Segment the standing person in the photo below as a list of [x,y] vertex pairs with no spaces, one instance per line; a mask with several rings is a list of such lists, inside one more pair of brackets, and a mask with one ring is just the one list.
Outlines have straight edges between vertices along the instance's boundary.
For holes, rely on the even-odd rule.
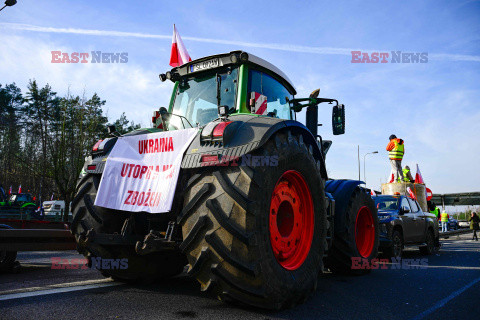
[[470,222],[470,229],[474,230],[473,231],[473,236],[472,241],[474,240],[478,241],[477,231],[480,229],[480,224],[479,226],[480,221],[480,217],[474,212],[472,212],[469,220]]
[[387,151],[389,151],[389,158],[391,163],[393,178],[390,182],[391,183],[399,179],[403,182],[404,180],[401,163],[404,153],[404,142],[402,139],[398,139],[393,133],[389,138],[390,141],[386,148]]
[[440,211],[436,205],[435,204],[435,203],[428,201],[427,203],[429,210],[430,213],[434,214],[437,218],[438,220],[440,217]]
[[441,216],[442,232],[447,232],[448,230],[447,225],[448,227],[448,214],[447,214],[444,209],[440,215]]

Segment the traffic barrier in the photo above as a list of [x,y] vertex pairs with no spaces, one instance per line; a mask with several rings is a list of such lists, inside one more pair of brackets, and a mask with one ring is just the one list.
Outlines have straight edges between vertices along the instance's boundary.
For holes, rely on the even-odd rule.
[[455,230],[444,232],[439,232],[440,239],[441,238],[447,238],[450,236],[454,235],[467,234],[473,232],[473,230],[469,229],[464,229],[462,230]]

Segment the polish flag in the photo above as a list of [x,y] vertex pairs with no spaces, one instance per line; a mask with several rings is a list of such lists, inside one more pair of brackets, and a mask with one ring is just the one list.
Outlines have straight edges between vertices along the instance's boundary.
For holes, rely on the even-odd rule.
[[408,187],[407,190],[409,195],[412,199],[416,200],[416,196],[415,195],[412,191],[410,187]]
[[174,24],[173,36],[172,39],[172,44],[170,61],[169,65],[173,67],[176,67],[184,64],[193,60],[190,57],[176,28]]
[[20,194],[22,189],[20,184],[18,191],[19,195]]
[[376,196],[376,194],[374,190],[372,188],[371,190],[371,196]]
[[11,195],[13,191],[12,188],[12,186],[10,186],[9,191],[9,195]]
[[425,183],[421,174],[418,164],[417,164],[415,180],[415,183],[424,184],[425,184]]

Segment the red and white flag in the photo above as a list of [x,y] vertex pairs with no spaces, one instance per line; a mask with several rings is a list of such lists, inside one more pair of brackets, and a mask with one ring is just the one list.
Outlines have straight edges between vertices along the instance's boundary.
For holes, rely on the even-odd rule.
[[172,44],[170,61],[169,65],[173,67],[176,67],[184,64],[193,60],[190,57],[176,28],[174,24],[173,36],[172,39]]
[[12,186],[10,186],[9,191],[9,195],[11,195],[13,191],[12,188],[13,190]]
[[421,174],[418,164],[417,164],[415,180],[415,183],[424,184],[425,184],[425,183]]
[[408,187],[407,190],[409,195],[412,199],[416,200],[416,196],[415,195],[412,191],[410,187]]
[[371,190],[371,196],[376,196],[376,194],[374,190],[372,188]]
[[20,184],[18,191],[19,195],[20,194],[22,189]]

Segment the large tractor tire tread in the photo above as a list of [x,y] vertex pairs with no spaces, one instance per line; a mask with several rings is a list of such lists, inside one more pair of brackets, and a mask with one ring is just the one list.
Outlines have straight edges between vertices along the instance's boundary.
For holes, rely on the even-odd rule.
[[[278,309],[287,308],[304,301],[316,290],[317,276],[323,267],[322,260],[326,229],[326,215],[324,199],[324,183],[317,168],[318,164],[300,136],[294,136],[289,131],[279,133],[254,154],[266,157],[278,154],[278,166],[222,166],[201,168],[202,172],[196,172],[186,184],[184,208],[176,221],[182,226],[184,240],[180,248],[187,256],[189,264],[188,274],[197,278],[201,285],[202,291],[208,291],[221,300],[268,309]],[[298,170],[306,179],[311,190],[315,211],[315,231],[308,257],[298,269],[291,271],[284,269],[275,258],[270,241],[268,216],[273,187],[285,170]]]
[[116,280],[129,281],[149,281],[173,276],[182,272],[186,263],[185,256],[179,252],[165,252],[153,253],[145,255],[138,255],[133,246],[121,245],[101,245],[85,241],[85,236],[89,230],[93,230],[95,233],[120,234],[125,221],[131,216],[130,212],[119,211],[94,206],[94,202],[100,181],[100,175],[91,174],[83,178],[78,185],[78,191],[72,202],[72,209],[73,217],[71,225],[72,232],[76,238],[78,245],[79,252],[83,254],[89,259],[95,258],[110,259],[128,259],[128,269],[123,269],[99,270],[105,276],[110,276]]
[[[334,228],[334,239],[332,247],[329,251],[329,255],[327,261],[328,268],[334,273],[342,274],[361,275],[368,273],[372,270],[368,268],[352,269],[352,258],[367,259],[369,264],[372,259],[376,258],[378,254],[379,238],[378,216],[373,199],[366,193],[364,189],[357,187],[354,191],[349,201],[348,207],[343,215],[335,215]],[[373,247],[370,253],[367,257],[363,257],[359,252],[356,242],[356,220],[359,209],[365,206],[368,208],[372,215],[375,232]]]

